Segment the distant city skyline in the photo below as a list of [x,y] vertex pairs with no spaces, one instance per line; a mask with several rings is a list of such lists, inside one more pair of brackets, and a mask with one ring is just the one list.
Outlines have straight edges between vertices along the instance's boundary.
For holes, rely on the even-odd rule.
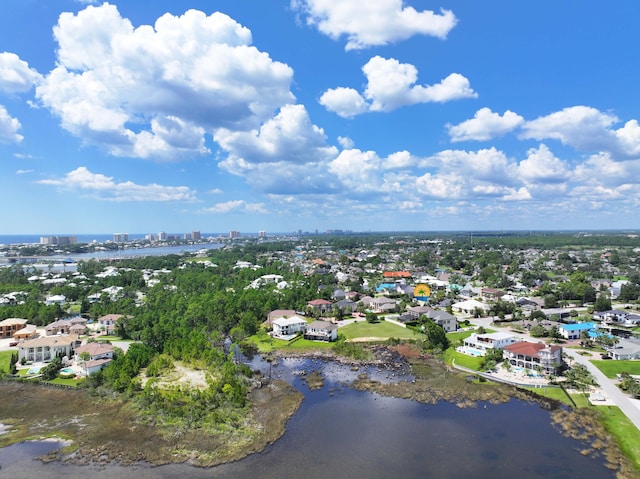
[[640,42],[640,2],[620,2],[604,7],[602,2],[514,2],[355,0],[159,0],[152,2],[69,0],[42,2],[4,0],[0,6],[0,200],[4,206],[0,234],[92,234],[96,231],[158,231],[157,224],[173,231],[273,232],[322,231],[612,230],[640,228],[640,96],[636,94],[639,64],[627,52]]

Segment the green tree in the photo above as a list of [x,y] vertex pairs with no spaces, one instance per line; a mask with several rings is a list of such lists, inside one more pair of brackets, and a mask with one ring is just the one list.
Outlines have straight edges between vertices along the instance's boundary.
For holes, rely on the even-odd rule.
[[598,296],[594,305],[594,310],[599,312],[604,311],[608,311],[612,309],[611,299],[607,293],[602,292]]

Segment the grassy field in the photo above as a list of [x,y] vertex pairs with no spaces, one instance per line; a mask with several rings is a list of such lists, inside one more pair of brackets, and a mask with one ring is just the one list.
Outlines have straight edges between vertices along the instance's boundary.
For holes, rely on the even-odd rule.
[[456,351],[454,347],[450,347],[443,353],[443,358],[447,364],[451,364],[455,359],[455,364],[470,369],[478,371],[480,370],[481,357],[475,357],[460,353]]
[[384,321],[377,323],[370,323],[363,321],[359,321],[340,328],[338,333],[344,335],[346,339],[367,338],[371,337],[382,338],[417,339],[420,335],[410,329],[402,327],[392,323]]
[[580,408],[585,407],[590,407],[587,397],[583,394],[569,394],[561,388],[535,388],[527,387],[526,389],[531,391],[538,395],[559,401],[570,406],[574,407],[574,402],[576,407]]
[[600,419],[607,429],[615,438],[620,448],[623,452],[633,463],[637,471],[640,471],[640,431],[625,415],[618,407],[612,406],[601,406],[597,408],[600,414]]
[[15,353],[15,350],[9,350],[7,351],[0,351],[0,373],[8,373],[9,371],[10,361],[12,353]]
[[258,351],[261,353],[267,353],[276,350],[292,350],[301,351],[323,349],[332,348],[333,343],[322,342],[318,341],[311,341],[303,339],[298,339],[294,341],[289,341],[271,338],[272,337],[255,335],[247,338],[247,342],[257,347]]
[[618,373],[626,372],[632,375],[640,375],[640,361],[627,361],[605,360],[593,360],[592,363],[609,378],[615,378]]

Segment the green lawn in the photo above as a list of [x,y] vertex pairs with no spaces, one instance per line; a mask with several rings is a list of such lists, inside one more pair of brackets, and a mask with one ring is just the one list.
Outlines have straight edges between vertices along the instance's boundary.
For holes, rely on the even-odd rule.
[[[527,387],[526,389],[531,391],[538,395],[548,398],[556,400],[573,407],[575,401],[575,404],[578,408],[589,407],[590,405],[586,396],[580,393],[576,394],[569,394],[561,388],[554,388],[550,387],[546,388],[535,388]],[[573,402],[570,400],[573,399]]]
[[592,363],[609,378],[615,378],[618,373],[626,372],[632,375],[640,375],[640,361],[627,361],[605,360],[593,360]]
[[9,373],[10,360],[11,358],[12,353],[15,353],[15,350],[9,350],[7,351],[0,351],[0,373]]
[[477,371],[479,371],[482,358],[478,357],[471,356],[457,352],[454,347],[449,347],[443,354],[443,358],[447,364],[451,364],[455,360],[456,365],[471,369]]
[[80,381],[75,379],[71,379],[55,378],[55,379],[48,381],[42,381],[45,383],[56,384],[74,387],[76,387],[79,385]]
[[620,448],[623,452],[632,462],[637,471],[640,471],[640,431],[625,415],[617,406],[601,406],[596,409],[600,414],[601,421],[609,432],[615,437]]
[[420,335],[414,331],[386,321],[382,321],[378,323],[370,323],[363,321],[359,321],[350,324],[339,329],[339,334],[344,335],[346,339],[350,339],[370,337],[382,338],[417,339]]
[[318,341],[312,341],[303,339],[299,339],[294,341],[287,341],[279,339],[275,339],[270,337],[259,337],[255,335],[247,338],[247,342],[257,347],[260,353],[267,353],[276,350],[294,350],[299,351],[331,348],[334,343],[330,343]]

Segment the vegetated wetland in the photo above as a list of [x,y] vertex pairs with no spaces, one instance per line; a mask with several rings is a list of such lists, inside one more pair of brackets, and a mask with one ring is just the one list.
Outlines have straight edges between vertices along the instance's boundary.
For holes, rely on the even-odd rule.
[[[46,455],[47,464],[31,461],[30,451],[54,450],[52,443],[26,442],[0,449],[0,466],[13,477],[40,476],[118,478],[136,471],[136,477],[248,477],[305,476],[436,477],[636,477],[593,408],[575,409],[507,386],[481,383],[442,364],[455,348],[435,321],[421,320],[421,327],[404,328],[372,311],[341,310],[336,300],[328,314],[344,331],[336,343],[319,343],[299,337],[289,342],[269,336],[263,322],[273,311],[303,311],[309,324],[322,316],[307,303],[320,296],[325,301],[336,291],[383,296],[376,288],[388,270],[407,269],[421,276],[423,271],[447,271],[453,284],[467,281],[502,289],[517,280],[530,286],[543,281],[544,301],[592,301],[597,292],[588,281],[610,274],[602,237],[591,248],[547,253],[547,243],[508,246],[509,238],[437,241],[404,238],[400,241],[390,238],[324,238],[262,243],[248,241],[205,252],[204,256],[178,255],[125,259],[109,264],[94,259],[79,262],[77,271],[33,271],[18,264],[0,270],[1,295],[10,291],[10,304],[0,309],[4,317],[23,318],[42,328],[63,317],[81,313],[95,322],[103,315],[121,315],[112,336],[98,334],[87,341],[118,337],[128,341],[129,350],[118,352],[103,371],[84,380],[85,389],[63,390],[16,382],[0,382],[0,421],[9,428],[0,435],[0,445],[55,436],[66,441],[64,449]],[[269,355],[248,361],[228,349],[236,343]],[[435,289],[430,303],[444,312],[438,301],[458,299],[458,290]],[[409,293],[393,294],[395,314],[416,304]],[[504,302],[492,302],[495,314],[513,318],[522,314]],[[632,265],[635,250],[625,242],[616,263]],[[70,301],[66,306],[45,304],[43,298],[51,294],[64,294]],[[0,356],[0,370],[9,371],[15,365],[13,356]],[[630,265],[626,273],[633,285],[640,284]],[[620,292],[632,297],[637,290],[626,288]],[[378,346],[359,344],[377,338]],[[638,457],[626,447],[627,457]],[[575,269],[588,264],[588,272]]]
[[[596,478],[635,477],[632,469],[590,411],[573,410],[508,386],[474,382],[444,366],[440,361],[423,357],[411,359],[412,372],[347,361],[336,362],[326,358],[326,351],[320,356],[276,357],[267,362],[256,356],[250,365],[271,375],[277,389],[267,386],[255,390],[253,419],[264,427],[265,436],[256,435],[253,444],[223,434],[218,437],[202,431],[159,430],[142,422],[131,407],[119,400],[90,398],[85,392],[1,382],[2,398],[24,398],[3,402],[0,408],[1,417],[31,418],[27,421],[9,425],[26,439],[56,435],[74,440],[65,449],[50,454],[45,445],[27,443],[0,449],[0,466],[18,479],[40,473],[50,477],[83,477],[89,472],[96,478],[114,478],[134,469],[137,478],[255,477],[257,470],[262,478],[302,475],[309,477],[350,477],[363,474],[369,477],[462,477],[492,477],[551,478],[588,477]],[[24,471],[25,462],[7,460],[17,449],[43,455],[48,463],[30,462]],[[214,467],[197,468],[192,466],[224,463]],[[151,469],[148,464],[166,464]]]

